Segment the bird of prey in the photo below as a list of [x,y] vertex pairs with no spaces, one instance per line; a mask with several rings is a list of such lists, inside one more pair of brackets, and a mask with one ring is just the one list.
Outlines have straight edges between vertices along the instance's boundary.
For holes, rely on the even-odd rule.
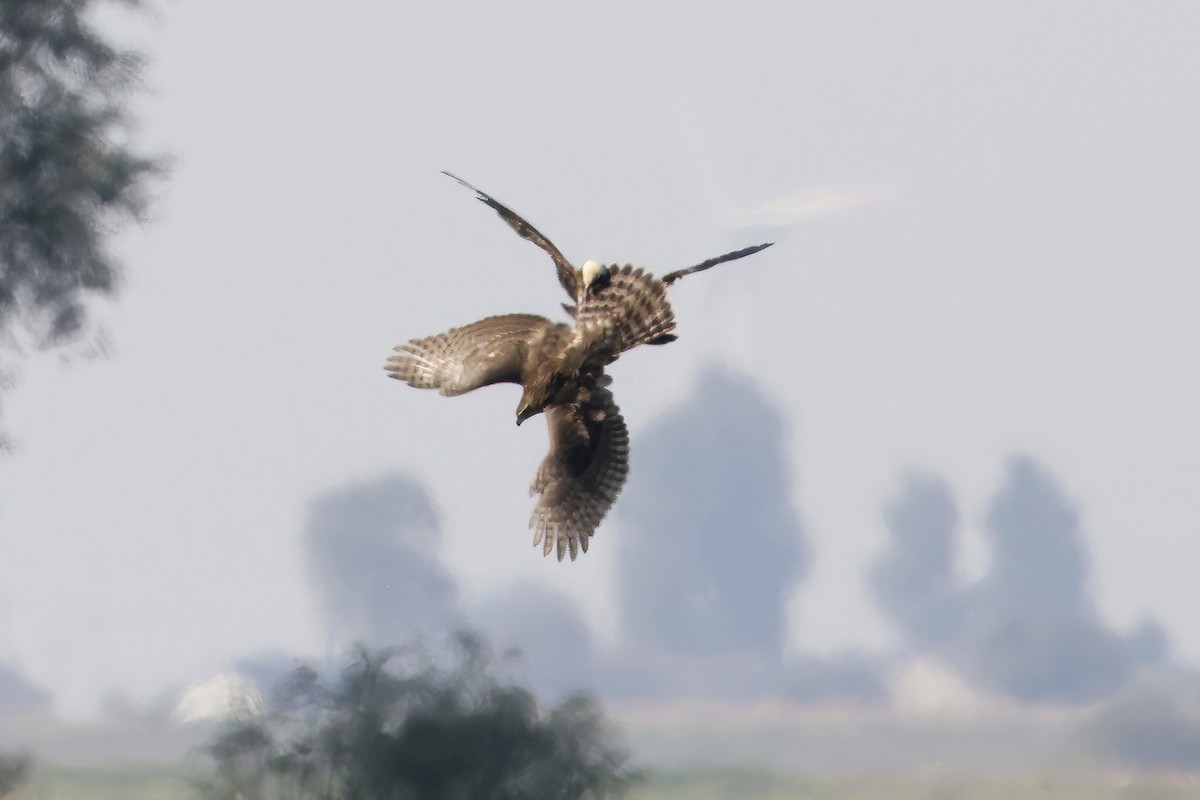
[[544,556],[555,551],[560,562],[568,552],[572,560],[588,548],[590,538],[615,501],[628,473],[629,438],[626,425],[608,387],[612,379],[603,371],[622,353],[641,344],[661,345],[675,340],[676,322],[665,289],[681,277],[759,252],[773,243],[763,243],[715,257],[657,278],[640,267],[607,265],[590,260],[575,268],[549,239],[508,207],[449,172],[443,173],[476,193],[477,199],[495,210],[514,231],[546,252],[555,264],[559,282],[572,301],[562,305],[575,324],[567,324],[531,314],[502,314],[397,346],[384,367],[391,377],[419,388],[439,389],[442,395],[455,396],[495,383],[518,383],[524,388],[516,412],[516,424],[544,411],[549,429],[550,449],[532,480],[530,495],[541,495],[530,519],[534,546],[542,544]]

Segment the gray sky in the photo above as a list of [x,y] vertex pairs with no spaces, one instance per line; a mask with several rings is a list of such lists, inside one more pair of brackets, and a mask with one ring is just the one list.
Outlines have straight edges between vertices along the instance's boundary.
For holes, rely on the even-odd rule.
[[53,356],[29,361],[2,419],[21,449],[0,462],[0,660],[39,678],[67,709],[88,710],[111,688],[142,698],[255,650],[321,651],[319,607],[306,581],[301,535],[311,501],[328,491],[389,472],[408,475],[429,489],[445,539],[441,553],[470,605],[527,580],[568,593],[603,638],[614,635],[617,514],[576,564],[555,564],[529,546],[527,484],[546,447],[542,426],[513,426],[514,386],[448,400],[386,381],[380,367],[392,344],[500,312],[556,313],[561,296],[548,260],[438,171],[451,169],[523,213],[573,259],[632,260],[660,273],[768,236],[774,250],[684,281],[673,291],[681,340],[630,354],[613,368],[615,395],[631,428],[635,482],[639,435],[685,398],[708,361],[750,372],[784,413],[793,497],[813,560],[789,607],[789,647],[798,654],[887,646],[898,635],[872,604],[865,571],[890,542],[882,509],[913,468],[945,476],[958,496],[965,579],[986,567],[985,516],[1014,451],[1045,465],[1076,509],[1099,613],[1118,632],[1154,615],[1183,659],[1200,661],[1195,565],[1200,559],[1200,227],[1199,7],[1189,3],[1028,3],[658,4],[400,6],[361,2],[330,8],[278,3],[170,3],[153,24],[113,23],[151,57],[141,139],[177,158],[153,223],[118,240],[129,267],[124,295],[99,311],[114,344],[113,356],[62,367]]

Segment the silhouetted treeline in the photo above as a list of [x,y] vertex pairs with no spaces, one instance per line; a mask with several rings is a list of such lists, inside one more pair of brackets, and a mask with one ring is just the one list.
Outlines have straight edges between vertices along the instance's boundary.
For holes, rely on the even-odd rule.
[[459,589],[450,571],[438,556],[444,540],[435,506],[427,491],[405,475],[387,474],[326,493],[312,501],[302,537],[308,576],[323,620],[328,652],[340,652],[357,642],[374,648],[420,636],[433,636],[463,627],[458,608]]
[[954,568],[962,523],[953,493],[947,482],[931,476],[910,476],[899,498],[888,506],[885,517],[893,539],[874,564],[868,580],[882,613],[892,620],[913,650],[934,654],[953,665],[972,685],[1028,703],[1082,704],[1113,698],[1133,679],[1139,667],[1164,661],[1167,634],[1151,619],[1127,635],[1114,630],[1097,611],[1090,585],[1090,560],[1077,509],[1047,470],[1027,456],[1014,456],[1008,461],[1004,482],[994,496],[984,520],[991,557],[986,573],[974,583],[961,582]]
[[598,798],[623,795],[633,777],[596,703],[578,694],[545,713],[529,691],[496,678],[487,646],[478,637],[463,634],[456,638],[453,663],[445,668],[417,649],[359,650],[335,682],[327,682],[310,666],[298,666],[270,700],[268,714],[246,717],[227,724],[204,750],[215,764],[214,776],[199,787],[210,800],[305,800],[449,800],[460,798],[483,800]]

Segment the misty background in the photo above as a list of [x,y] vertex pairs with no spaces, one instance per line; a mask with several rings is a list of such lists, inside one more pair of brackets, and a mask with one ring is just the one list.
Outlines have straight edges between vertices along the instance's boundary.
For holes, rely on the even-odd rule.
[[[103,10],[102,30],[149,55],[144,91],[132,98],[138,140],[173,159],[147,222],[114,240],[126,272],[117,302],[93,302],[90,326],[72,349],[9,360],[0,424],[15,446],[0,462],[0,715],[96,720],[120,708],[168,710],[185,688],[230,670],[265,690],[300,658],[335,661],[361,642],[381,647],[472,626],[524,654],[509,667],[549,702],[590,689],[629,724],[635,745],[660,758],[751,757],[759,739],[728,734],[751,721],[810,745],[757,754],[783,765],[829,757],[847,740],[879,755],[916,740],[902,764],[1007,740],[1016,760],[1084,752],[1109,764],[1200,768],[1200,633],[1194,577],[1200,509],[1200,379],[1191,356],[1200,335],[1200,111],[1194,6],[1064,3],[657,7],[402,9],[360,2],[335,11],[219,3],[154,7],[149,17]],[[691,278],[674,289],[680,342],[629,354],[613,367],[613,392],[632,430],[630,482],[584,558],[559,566],[529,547],[527,484],[547,445],[540,426],[512,426],[515,389],[500,386],[451,400],[385,382],[380,364],[393,344],[498,312],[556,313],[559,296],[548,261],[438,170],[451,168],[522,213],[574,260],[634,261],[660,273],[762,239],[778,243],[762,255]],[[671,745],[655,732],[716,728],[715,740]]]

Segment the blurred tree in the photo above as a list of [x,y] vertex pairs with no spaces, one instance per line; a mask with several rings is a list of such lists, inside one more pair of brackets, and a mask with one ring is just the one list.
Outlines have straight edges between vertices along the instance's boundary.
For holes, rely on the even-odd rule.
[[31,759],[25,755],[0,754],[0,798],[7,796],[21,786],[27,778],[31,767]]
[[[68,343],[83,330],[84,304],[90,295],[112,295],[120,272],[107,247],[107,238],[120,223],[140,217],[147,203],[147,181],[165,168],[161,160],[138,153],[129,146],[126,101],[141,73],[142,57],[115,48],[100,38],[85,18],[93,0],[0,0],[0,340],[13,350],[15,322],[27,323],[36,347],[49,348]],[[118,0],[129,7],[141,6],[140,0]]]
[[607,693],[620,697],[670,696],[764,698],[776,694],[783,682],[788,599],[811,565],[811,548],[792,500],[791,468],[784,413],[751,377],[716,364],[704,368],[686,399],[639,436],[633,466],[638,476],[615,509],[622,534],[615,541],[620,568],[615,581],[620,625],[629,646],[627,664],[601,675]]
[[275,698],[268,716],[231,721],[205,749],[216,765],[215,775],[200,786],[204,796],[213,800],[267,800],[271,798],[326,800],[500,800],[598,798],[623,795],[633,778],[596,705],[582,694],[573,696],[548,713],[541,713],[531,693],[494,678],[490,653],[479,637],[463,634],[456,641],[457,664],[443,670],[417,650],[360,650],[334,686],[327,685],[311,667],[298,667]]

